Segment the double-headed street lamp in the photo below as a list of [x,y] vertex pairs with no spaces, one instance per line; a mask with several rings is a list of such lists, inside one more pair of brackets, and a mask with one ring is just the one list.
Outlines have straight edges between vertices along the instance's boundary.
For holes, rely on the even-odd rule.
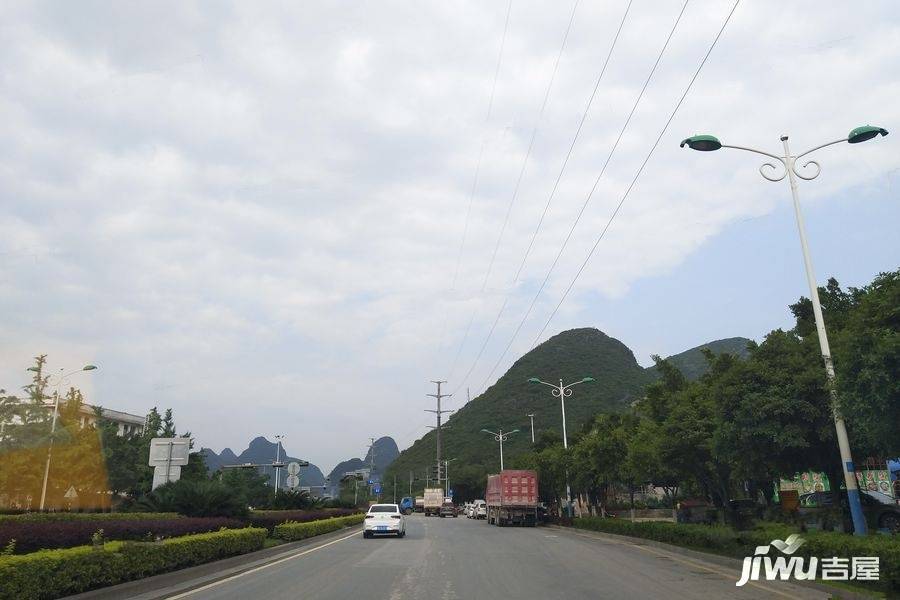
[[861,507],[855,471],[844,421],[839,409],[834,369],[814,273],[809,251],[803,219],[799,202],[797,178],[808,180],[815,179],[820,173],[820,164],[814,160],[808,160],[798,166],[797,161],[815,151],[844,141],[854,145],[889,133],[883,128],[867,125],[852,130],[847,137],[819,145],[796,156],[791,155],[788,142],[788,136],[784,135],[780,138],[783,144],[784,155],[780,156],[751,148],[723,144],[713,135],[697,135],[683,140],[680,145],[701,151],[714,151],[723,148],[739,149],[763,155],[776,161],[763,163],[758,170],[766,180],[776,182],[788,177],[792,194],[794,211],[797,223],[803,257],[821,352],[825,367],[826,379],[836,431],[855,534],[866,535],[866,524]]
[[[568,449],[567,439],[565,409],[565,398],[570,396],[574,393],[571,388],[582,383],[592,382],[595,380],[590,377],[585,377],[581,380],[565,385],[563,383],[562,379],[559,380],[559,385],[557,385],[545,382],[535,377],[527,379],[529,383],[537,383],[552,387],[552,396],[560,398],[561,403],[563,439],[564,449]],[[570,518],[572,517],[571,492],[568,477],[568,472],[566,472],[566,491],[567,513]]]
[[[40,505],[40,510],[44,510],[52,454],[52,450],[58,416],[59,402],[59,387],[69,376],[82,371],[89,371],[96,370],[97,366],[89,364],[81,368],[67,373],[63,373],[64,369],[60,369],[61,373],[55,376],[48,376],[47,380],[49,384],[56,388],[55,393],[54,406],[48,450],[42,486]],[[40,373],[40,370],[36,367],[28,367],[28,371]],[[56,384],[51,381],[52,377],[56,377]],[[43,405],[43,396],[39,399]]]
[[503,442],[508,440],[510,435],[511,435],[520,431],[516,429],[505,433],[501,428],[498,433],[485,429],[480,430],[493,436],[495,441],[499,442],[500,458],[500,470],[504,471],[503,448]]

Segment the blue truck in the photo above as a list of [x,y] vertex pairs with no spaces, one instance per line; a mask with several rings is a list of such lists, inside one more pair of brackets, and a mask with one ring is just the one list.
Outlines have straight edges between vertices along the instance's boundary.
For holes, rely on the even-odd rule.
[[412,513],[414,509],[414,499],[411,497],[405,497],[400,500],[399,507],[401,512],[408,515]]

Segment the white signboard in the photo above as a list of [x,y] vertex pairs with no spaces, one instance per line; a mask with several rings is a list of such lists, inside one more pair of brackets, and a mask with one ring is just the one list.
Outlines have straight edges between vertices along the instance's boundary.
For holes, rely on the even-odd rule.
[[287,471],[289,475],[294,476],[299,474],[300,470],[300,464],[297,462],[292,462],[287,465]]
[[289,475],[286,479],[286,483],[287,487],[292,488],[296,488],[299,484],[299,478],[295,475]]
[[148,465],[154,467],[177,466],[184,466],[188,464],[189,450],[189,446],[190,442],[189,438],[174,438],[152,438]]
[[155,489],[160,486],[166,483],[180,480],[181,466],[170,466],[168,469],[168,477],[167,474],[167,468],[164,466],[155,466],[154,471],[152,489]]
[[67,491],[64,495],[65,498],[70,499],[74,499],[78,498],[78,496],[77,492],[74,487],[75,486],[70,486]]

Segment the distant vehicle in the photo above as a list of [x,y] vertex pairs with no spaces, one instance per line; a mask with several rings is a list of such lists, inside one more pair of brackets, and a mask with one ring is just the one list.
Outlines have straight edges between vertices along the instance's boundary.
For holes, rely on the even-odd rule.
[[439,516],[442,518],[446,517],[450,517],[457,518],[457,510],[455,506],[452,501],[445,499],[439,511]]
[[[862,492],[860,497],[863,513],[870,527],[886,530],[896,535],[900,533],[900,505],[883,503],[869,494]],[[817,507],[826,507],[833,506],[833,492],[818,491],[800,496],[800,505],[805,509]],[[849,530],[850,519],[846,491],[840,490],[841,506],[843,510],[845,523],[845,530]]]
[[424,488],[424,512],[426,516],[438,515],[443,504],[444,500],[443,488]]
[[481,499],[478,499],[473,502],[472,507],[472,511],[473,515],[472,518],[477,519],[487,519],[487,506],[485,500]]
[[414,509],[414,501],[412,497],[405,497],[401,499],[399,506],[401,511],[406,515],[408,515],[412,513]]
[[424,512],[424,496],[416,496],[414,503],[414,512]]
[[530,470],[503,470],[499,475],[488,475],[486,497],[488,523],[499,526],[512,525],[518,525],[531,527],[536,525],[538,520],[538,479],[536,471]]
[[463,511],[466,517],[470,519],[473,518],[473,510],[474,504],[470,502],[468,502],[464,504]]
[[405,537],[405,518],[397,504],[375,504],[370,506],[364,519],[363,526],[363,538],[369,538],[379,535],[395,535],[400,538]]

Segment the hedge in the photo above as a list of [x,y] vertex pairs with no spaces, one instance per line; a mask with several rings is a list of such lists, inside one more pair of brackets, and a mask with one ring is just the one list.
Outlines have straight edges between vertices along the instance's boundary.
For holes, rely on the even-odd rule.
[[305,510],[257,510],[251,511],[250,516],[241,519],[253,527],[266,527],[271,533],[277,525],[290,521],[295,522],[307,522],[345,516],[360,512],[354,509],[339,509]]
[[177,513],[150,513],[136,513],[117,512],[93,513],[48,512],[31,512],[19,514],[0,514],[0,523],[8,522],[81,521],[133,520],[173,519],[182,516]]
[[289,522],[277,525],[274,529],[273,537],[288,541],[296,541],[342,529],[347,526],[358,524],[363,522],[365,515],[360,513],[348,516],[327,519],[303,523]]
[[[756,546],[767,545],[774,539],[784,539],[796,531],[789,526],[772,524],[748,531],[737,531],[727,527],[672,523],[668,522],[634,522],[612,518],[586,517],[573,520],[575,528],[619,534],[652,540],[738,558],[752,555]],[[829,557],[878,556],[880,560],[880,586],[871,586],[865,581],[866,587],[878,587],[893,594],[900,594],[900,537],[877,534],[861,537],[841,533],[827,532],[806,532],[801,534],[806,543],[795,552],[795,556],[824,558]]]
[[102,528],[105,540],[126,540],[153,541],[158,538],[166,538],[213,531],[225,528],[240,528],[246,526],[241,521],[227,518],[198,518],[177,517],[158,519],[116,519],[36,520],[0,521],[0,548],[5,548],[11,540],[15,540],[15,555],[42,549],[53,549],[73,547],[91,543],[92,535]]
[[266,530],[259,528],[233,529],[168,539],[158,543],[110,542],[99,548],[85,546],[67,549],[42,551],[16,556],[0,556],[0,600],[29,599],[40,600],[57,598],[212,561],[261,549],[266,537]]

